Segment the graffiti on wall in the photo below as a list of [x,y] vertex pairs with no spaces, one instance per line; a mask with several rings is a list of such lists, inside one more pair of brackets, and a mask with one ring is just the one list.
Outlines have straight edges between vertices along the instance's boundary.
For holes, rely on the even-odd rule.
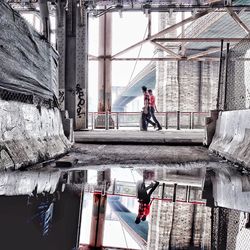
[[81,84],[77,84],[76,87],[76,112],[77,118],[83,118],[81,117],[85,115],[85,90],[79,85]]

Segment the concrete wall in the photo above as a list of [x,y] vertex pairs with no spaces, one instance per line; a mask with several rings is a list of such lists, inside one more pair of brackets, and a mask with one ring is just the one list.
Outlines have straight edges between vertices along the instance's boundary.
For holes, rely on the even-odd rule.
[[250,110],[239,110],[235,111],[228,111],[220,113],[216,126],[216,131],[209,149],[215,152],[229,160],[238,163],[250,169],[250,142],[249,138],[250,134]]
[[70,144],[64,135],[60,113],[57,108],[52,109],[48,109],[44,107],[40,107],[39,109],[34,105],[22,103],[20,102],[0,100],[0,169],[10,168],[14,168],[16,169],[49,159],[64,153],[70,148]]
[[179,109],[181,111],[191,111],[195,112],[202,111],[206,112],[216,107],[216,102],[218,79],[218,62],[158,62],[157,67],[157,103],[160,111],[175,111]]

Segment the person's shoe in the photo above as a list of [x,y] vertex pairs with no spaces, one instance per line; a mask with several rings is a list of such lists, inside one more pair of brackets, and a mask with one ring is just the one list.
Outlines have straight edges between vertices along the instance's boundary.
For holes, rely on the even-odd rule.
[[157,125],[156,122],[153,126],[155,130],[157,126]]
[[162,130],[162,127],[160,127],[156,130],[158,131]]

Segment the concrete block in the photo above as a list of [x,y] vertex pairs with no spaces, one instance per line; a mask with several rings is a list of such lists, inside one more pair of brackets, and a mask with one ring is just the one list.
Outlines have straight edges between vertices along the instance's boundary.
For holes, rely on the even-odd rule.
[[6,101],[0,100],[0,169],[12,168],[17,169],[21,167],[26,167],[30,165],[50,159],[65,153],[70,149],[71,144],[64,134],[60,112],[57,108],[49,109],[42,107],[39,110],[35,105],[22,103],[13,101]]
[[242,165],[250,169],[250,110],[238,110],[236,111],[229,111],[223,112],[219,115],[216,126],[216,131],[211,144],[209,148],[210,150],[215,152],[222,156],[231,161]]
[[63,119],[63,128],[65,136],[66,136],[71,143],[75,142],[74,141],[74,136],[73,123],[73,119],[71,118],[66,118],[68,119]]
[[213,193],[214,201],[217,206],[222,207],[243,211],[250,213],[250,192],[246,190],[250,188],[249,184],[250,176],[242,176],[237,169],[225,167],[221,166],[219,170],[213,170],[214,174],[211,179],[213,186]]
[[210,111],[210,117],[206,117],[205,120],[205,134],[204,138],[203,145],[208,146],[211,144],[213,137],[215,133],[216,126],[216,122],[218,118],[219,111],[215,110],[211,110],[213,111]]
[[61,117],[63,126],[64,134],[71,143],[74,143],[74,131],[73,118],[69,118],[69,114],[67,110],[63,110],[59,111],[61,112]]
[[67,168],[72,167],[76,165],[78,161],[79,160],[75,158],[68,155],[65,156],[56,161],[56,167],[63,168]]

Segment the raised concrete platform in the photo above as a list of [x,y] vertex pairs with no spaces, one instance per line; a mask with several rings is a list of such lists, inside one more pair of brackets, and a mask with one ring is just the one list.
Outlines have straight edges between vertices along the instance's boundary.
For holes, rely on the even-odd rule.
[[97,131],[81,131],[75,132],[75,142],[82,143],[101,143],[124,144],[152,144],[173,145],[202,145],[204,134],[204,130],[174,130],[152,131],[145,131],[123,130],[110,130],[106,131],[101,130]]

